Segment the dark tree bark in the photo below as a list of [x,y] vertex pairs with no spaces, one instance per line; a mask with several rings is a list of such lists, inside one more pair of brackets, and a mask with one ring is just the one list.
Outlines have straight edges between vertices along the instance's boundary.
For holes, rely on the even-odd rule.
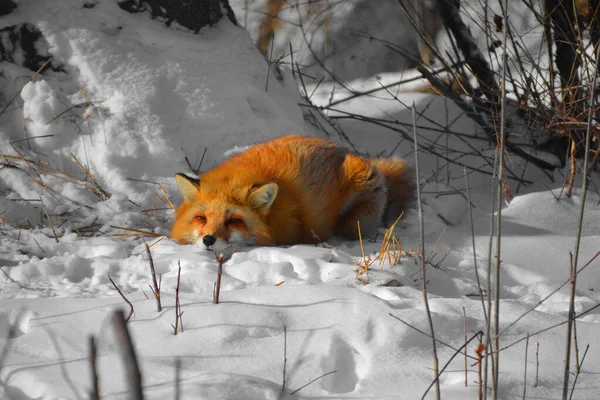
[[486,59],[477,46],[469,28],[462,20],[460,14],[460,4],[459,0],[437,0],[440,15],[444,24],[449,30],[455,38],[457,46],[462,53],[469,68],[478,80],[481,89],[487,99],[493,104],[498,103],[500,91],[494,72],[490,67]]
[[0,3],[0,16],[9,14],[18,6],[11,0],[1,0]]
[[159,18],[169,27],[174,21],[180,25],[196,32],[205,27],[215,25],[225,14],[231,22],[237,25],[235,16],[229,4],[228,0],[125,0],[118,2],[119,7],[126,11],[134,13],[149,11],[151,18]]
[[46,46],[35,46],[39,40],[44,40],[41,33],[34,25],[25,23],[10,26],[0,29],[0,62],[5,61],[12,63],[16,63],[18,61],[20,65],[27,68],[32,71],[37,71],[50,57],[48,53],[43,54],[37,49],[48,47]]
[[555,61],[559,76],[563,93],[563,102],[567,109],[565,110],[569,114],[579,114],[580,110],[581,91],[579,73],[581,61],[576,51],[579,47],[577,18],[573,0],[546,0],[545,4],[546,14],[551,22],[553,29],[553,40],[556,46],[556,54]]

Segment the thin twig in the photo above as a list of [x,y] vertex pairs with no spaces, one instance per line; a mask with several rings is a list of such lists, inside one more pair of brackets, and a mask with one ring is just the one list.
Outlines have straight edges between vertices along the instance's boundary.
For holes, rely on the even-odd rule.
[[37,136],[29,137],[22,139],[15,140],[10,142],[11,145],[22,142],[23,141],[28,141],[36,139],[52,137],[56,136],[52,134],[48,134],[50,135],[41,135]]
[[283,370],[282,387],[281,389],[282,393],[285,389],[286,381],[286,376],[287,356],[287,327],[288,326],[284,325],[284,344],[283,348],[284,352],[283,357],[284,355]]
[[[430,334],[412,325],[398,317],[390,313],[388,313],[388,315],[397,320],[401,322],[412,329],[427,337],[431,338]],[[455,351],[458,351],[458,349],[451,345],[437,338],[434,338],[436,342],[445,346]],[[466,356],[471,359],[477,362],[478,358],[476,357],[468,355],[465,351]]]
[[432,341],[433,364],[436,392],[436,399],[440,400],[441,397],[439,381],[438,360],[434,328],[428,301],[427,290],[426,268],[425,263],[425,248],[423,213],[420,190],[419,164],[416,119],[416,108],[413,101],[412,112],[413,123],[414,145],[415,166],[417,201],[419,221],[420,239],[420,252],[422,280],[422,290],[425,308],[429,324]]
[[[535,304],[534,306],[524,313],[522,314],[505,328],[503,330],[500,335],[504,334],[504,333],[518,322],[527,315],[533,311],[540,305],[553,295],[559,291],[565,286],[571,282],[571,277],[570,277],[554,290]],[[598,251],[587,263],[578,270],[575,275],[578,275],[590,265],[591,265],[594,260],[600,256],[600,251]],[[582,317],[582,314],[579,314],[578,317]]]
[[[591,132],[594,117],[595,105],[595,90],[598,72],[598,66],[600,58],[600,45],[597,45],[596,54],[596,60],[594,68],[592,84],[590,87],[590,101],[585,142],[583,179],[581,199],[574,255],[573,262],[573,272],[577,270],[578,261],[580,246],[586,198],[589,180],[588,159],[590,150]],[[563,400],[567,400],[569,379],[570,347],[572,323],[569,323],[567,330],[567,338],[568,342],[565,363],[565,371],[563,383]],[[571,280],[572,284],[572,289],[569,313],[569,320],[572,321],[574,317],[574,300],[577,274],[573,273]]]
[[577,382],[579,375],[580,375],[581,367],[582,366],[590,346],[588,343],[587,345],[582,358],[580,363],[579,361],[578,363],[578,367],[575,376],[574,380],[569,399],[570,400],[572,399]]
[[[176,316],[175,325],[171,325],[174,329],[174,335],[177,335],[179,330],[179,322],[181,319],[183,312],[180,311],[179,289],[180,283],[180,276],[181,270],[180,261],[178,261],[178,271],[177,282],[175,290],[175,314]],[[181,332],[183,332],[183,325],[181,320]]]
[[462,306],[463,314],[463,329],[465,345],[464,369],[465,374],[464,379],[464,384],[466,388],[468,385],[467,371],[468,365],[466,354],[468,350],[466,346],[467,344],[467,332],[466,315],[466,311],[464,306]]
[[18,283],[1,267],[0,266],[0,270],[6,277],[8,279],[12,282],[14,283]]
[[[156,275],[154,265],[153,259],[148,244],[144,242],[145,248],[148,258],[153,286],[151,288],[157,303],[157,313],[162,311],[160,286],[157,283]],[[143,241],[143,236],[142,239]]]
[[[565,353],[563,377],[563,400],[566,400],[568,389],[570,370],[571,344],[572,330],[575,317],[574,308],[575,295],[576,281],[576,277],[573,260],[573,254],[570,250],[569,253],[570,262],[569,269],[571,282],[570,283],[569,311],[568,316],[569,321],[567,325],[567,331],[565,347]],[[569,193],[566,194],[570,197]]]
[[220,288],[221,284],[221,279],[223,264],[231,258],[235,252],[234,249],[225,259],[223,254],[221,252],[218,256],[215,248],[214,253],[218,263],[217,280],[214,287],[213,300],[214,305],[219,303]]
[[483,380],[482,369],[484,353],[487,346],[482,343],[483,335],[479,339],[479,344],[475,352],[478,356],[478,361],[476,362],[478,369],[478,400],[483,400],[483,387],[484,389]]
[[128,322],[131,317],[134,313],[134,309],[132,304],[124,295],[120,289],[114,282],[110,276],[108,276],[108,278],[118,292],[126,303],[128,304],[130,308],[130,312],[125,322]]
[[538,342],[536,342],[536,374],[534,387],[536,387],[538,386],[539,374],[539,351],[540,343]]
[[469,215],[471,235],[472,240],[473,254],[474,267],[476,279],[484,317],[487,324],[488,320],[488,316],[485,305],[482,287],[479,274],[477,261],[476,248],[472,207],[474,207],[471,202],[470,189],[468,175],[466,167],[465,166],[464,171],[466,186]]
[[269,59],[267,61],[268,65],[268,69],[267,74],[265,88],[265,92],[268,92],[268,87],[270,74],[272,62],[272,58],[274,42],[274,38],[275,34],[273,33],[271,37],[271,46]]
[[448,366],[449,366],[452,361],[472,340],[481,335],[483,335],[483,331],[478,331],[480,332],[475,333],[469,340],[454,353],[440,371],[440,374],[437,375],[435,379],[429,386],[424,393],[421,399],[421,400],[425,399],[426,395],[436,382],[439,383],[439,378],[441,373],[443,373]]
[[[498,178],[497,201],[496,242],[496,256],[495,284],[494,321],[494,339],[495,357],[493,361],[494,369],[493,374],[492,399],[498,400],[499,370],[499,349],[500,345],[499,341],[500,321],[500,297],[501,241],[502,205],[503,195],[504,173],[504,159],[506,128],[506,85],[507,63],[507,37],[508,23],[504,23],[504,27],[502,71],[500,131],[500,142],[497,150],[499,154],[498,159]],[[507,10],[507,0],[504,0],[504,9]],[[505,21],[509,15],[504,14]]]
[[318,380],[323,378],[329,375],[333,374],[337,372],[337,370],[332,370],[334,371],[331,371],[321,375],[304,385],[290,393],[290,395],[293,395],[301,390],[306,387]]
[[[536,336],[556,328],[569,323],[569,318],[560,322],[552,325],[542,329],[530,334],[530,337]],[[600,302],[594,306],[577,315],[576,318],[578,319],[586,315],[599,308],[600,308]],[[517,340],[501,348],[500,351],[503,351],[514,346],[519,343],[525,340],[527,338],[525,337]]]
[[527,365],[528,353],[529,339],[529,335],[528,333],[525,346],[524,365],[524,375],[523,396],[523,400],[526,400],[527,377]]
[[574,312],[572,324],[573,324],[573,340],[575,351],[576,369],[576,373],[579,373],[580,364],[579,359],[579,349],[578,345],[577,326],[577,317],[576,319],[577,314],[578,313]]

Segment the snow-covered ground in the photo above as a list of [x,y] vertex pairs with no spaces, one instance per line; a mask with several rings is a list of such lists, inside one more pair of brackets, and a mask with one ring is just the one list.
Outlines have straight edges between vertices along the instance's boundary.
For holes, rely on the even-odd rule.
[[[403,250],[396,265],[376,260],[365,275],[356,272],[363,260],[359,243],[336,240],[317,246],[225,248],[222,253],[236,252],[224,266],[219,305],[211,303],[218,265],[214,253],[161,238],[148,238],[156,272],[162,276],[162,313],[151,298],[149,264],[143,241],[116,226],[167,234],[173,214],[164,195],[179,203],[173,175],[190,170],[187,162],[205,172],[229,150],[284,134],[324,135],[303,119],[299,93],[289,73],[280,82],[272,69],[266,91],[268,67],[245,31],[226,21],[195,36],[184,29],[170,29],[142,14],[130,15],[111,1],[98,2],[22,0],[14,12],[0,18],[0,27],[31,22],[44,36],[36,45],[40,54],[53,57],[49,69],[25,86],[19,98],[0,117],[0,265],[6,274],[0,274],[0,399],[86,399],[92,386],[88,344],[90,334],[97,338],[100,393],[106,399],[127,399],[127,385],[111,320],[112,310],[127,307],[108,279],[109,275],[132,303],[135,311],[128,325],[141,366],[146,399],[172,398],[177,386],[183,399],[419,399],[433,380],[431,339],[413,328],[428,332],[416,252],[419,234],[414,209],[408,212],[395,231]],[[531,310],[569,278],[569,250],[574,250],[581,191],[576,187],[573,198],[559,197],[561,178],[557,172],[555,183],[531,166],[522,177],[535,182],[525,187],[510,181],[515,197],[503,210],[501,302],[501,342],[499,399],[522,398],[527,366],[527,399],[561,398],[566,329],[563,324],[568,310],[568,285]],[[467,202],[463,196],[463,168],[452,165],[449,171],[452,182],[432,179],[423,187],[428,289],[436,338],[454,348],[437,344],[442,367],[464,343],[464,325],[469,337],[486,327],[478,291]],[[579,268],[592,260],[579,277],[575,309],[579,315],[599,304],[600,231],[596,174],[586,204]],[[600,321],[597,309],[577,320],[579,360],[589,343],[573,399],[597,399],[600,351],[596,339]],[[478,272],[484,289],[488,287],[488,257],[491,181],[487,175],[470,173]],[[371,155],[395,153],[413,162],[410,143],[373,124],[340,121],[353,143]],[[443,399],[477,399],[476,342],[470,343],[466,388],[463,356],[455,357],[440,378]],[[411,123],[410,111],[382,92],[339,105],[345,110]],[[399,90],[397,97],[439,123],[459,116],[458,111],[436,96]],[[31,71],[3,62],[0,83],[5,90],[0,107],[31,78]],[[180,298],[183,330],[174,336],[177,267],[181,266]],[[423,152],[420,165],[424,182],[440,164],[436,158]],[[323,102],[343,94],[321,84],[312,100]],[[384,235],[364,240],[365,254],[375,259]],[[452,129],[469,134],[473,129],[473,122],[460,117]],[[535,384],[536,342],[539,346],[539,381]],[[352,83],[358,88],[375,87],[375,80]],[[437,138],[438,133],[421,127],[421,137]],[[387,74],[380,78],[384,84],[403,76]],[[526,334],[532,334],[525,363]],[[509,165],[519,168],[519,160],[510,156]],[[480,159],[463,159],[477,168]],[[174,378],[179,361],[179,384]]]

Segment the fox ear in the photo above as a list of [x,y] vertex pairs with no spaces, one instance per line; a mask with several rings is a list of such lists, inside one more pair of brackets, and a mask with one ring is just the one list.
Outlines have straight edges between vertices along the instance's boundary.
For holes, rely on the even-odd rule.
[[252,191],[249,196],[249,203],[252,208],[256,209],[260,209],[264,211],[268,211],[271,206],[276,198],[278,191],[278,184],[273,182],[260,186]]
[[189,202],[193,201],[196,195],[200,188],[200,180],[189,177],[183,174],[176,174],[175,179],[176,177],[176,182],[180,191],[183,195],[184,201]]

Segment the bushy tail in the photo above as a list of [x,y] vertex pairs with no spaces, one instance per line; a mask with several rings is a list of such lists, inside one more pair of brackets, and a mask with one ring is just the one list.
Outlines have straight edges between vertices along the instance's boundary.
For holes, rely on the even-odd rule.
[[410,168],[404,160],[399,158],[381,158],[370,160],[372,165],[378,168],[385,178],[387,189],[387,196],[386,205],[383,217],[383,221],[386,226],[390,226],[403,212],[413,197],[413,193],[412,172]]

